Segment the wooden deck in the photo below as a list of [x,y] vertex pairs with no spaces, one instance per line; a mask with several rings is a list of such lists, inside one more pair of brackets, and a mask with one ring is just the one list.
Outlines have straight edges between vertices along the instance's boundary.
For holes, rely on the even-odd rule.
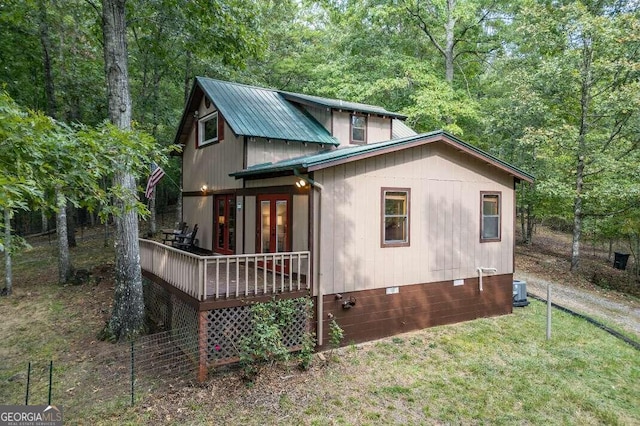
[[304,291],[310,289],[310,255],[309,251],[279,253],[264,253],[233,255],[225,256],[221,255],[205,256],[180,250],[155,241],[140,239],[141,266],[144,271],[200,301],[263,296]]
[[277,271],[273,272],[273,267],[264,268],[264,262],[256,261],[252,259],[247,261],[217,262],[211,259],[208,263],[206,278],[207,299],[232,298],[244,296],[254,296],[278,294],[290,291],[297,291],[306,289],[306,276],[301,274],[299,278],[297,273],[284,273]]

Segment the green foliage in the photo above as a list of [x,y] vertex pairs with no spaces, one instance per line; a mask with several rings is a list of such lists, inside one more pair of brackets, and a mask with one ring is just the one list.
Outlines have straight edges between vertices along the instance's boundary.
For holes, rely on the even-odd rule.
[[333,317],[329,323],[329,342],[332,349],[337,349],[341,344],[344,338],[344,331]]
[[[288,361],[290,357],[289,348],[283,343],[284,332],[290,324],[300,320],[300,315],[304,315],[304,320],[308,321],[311,311],[310,307],[312,303],[308,297],[300,299],[288,299],[274,300],[264,303],[256,303],[251,306],[252,321],[253,327],[250,333],[241,339],[239,350],[240,363],[246,378],[250,381],[254,380],[263,366]],[[309,368],[314,341],[313,336],[307,332],[303,340],[303,346],[299,361],[302,368]]]

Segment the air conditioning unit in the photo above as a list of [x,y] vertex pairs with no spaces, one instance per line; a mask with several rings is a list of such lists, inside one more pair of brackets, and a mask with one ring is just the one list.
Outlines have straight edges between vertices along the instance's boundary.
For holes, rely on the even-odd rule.
[[513,280],[513,306],[518,307],[523,307],[528,305],[529,303],[527,299],[526,282],[518,280]]

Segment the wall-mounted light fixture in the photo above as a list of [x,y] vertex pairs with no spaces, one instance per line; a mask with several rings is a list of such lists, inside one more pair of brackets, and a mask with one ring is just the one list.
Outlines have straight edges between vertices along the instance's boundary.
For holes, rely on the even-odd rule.
[[208,186],[207,184],[203,184],[200,189],[201,189],[202,192],[206,192],[208,190]]
[[356,298],[352,296],[350,296],[349,299],[343,301],[342,304],[342,308],[345,309],[349,309],[354,306],[356,305]]
[[299,188],[303,188],[304,187],[308,184],[317,189],[320,190],[324,189],[323,185],[315,181],[309,177],[308,176],[304,176],[299,173],[297,169],[293,169],[293,172],[296,177],[299,178],[296,182],[296,186]]

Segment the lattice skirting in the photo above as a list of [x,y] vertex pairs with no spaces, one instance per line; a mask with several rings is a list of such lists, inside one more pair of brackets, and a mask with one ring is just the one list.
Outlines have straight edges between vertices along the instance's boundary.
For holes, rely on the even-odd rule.
[[[206,329],[206,342],[200,350],[206,351],[206,362],[210,366],[232,363],[238,360],[240,343],[243,337],[252,332],[253,328],[253,322],[250,306],[246,305],[216,309],[198,313],[198,311],[175,295],[170,293],[158,284],[148,279],[144,279],[144,299],[147,313],[156,323],[173,332],[180,334],[181,338],[175,340],[176,344],[195,361],[204,359],[198,356],[198,336],[200,322]],[[296,314],[293,320],[283,332],[285,345],[293,350],[300,348],[309,326],[307,319],[307,306],[304,299],[295,299],[296,305]],[[203,321],[199,321],[199,315],[204,316]]]
[[[238,360],[239,349],[242,338],[253,331],[253,323],[250,306],[245,305],[208,311],[206,316],[207,338],[207,360],[213,364],[222,364]],[[305,333],[308,329],[305,300],[296,298],[296,313],[295,318],[283,332],[284,344],[292,350],[296,350],[302,345]]]

